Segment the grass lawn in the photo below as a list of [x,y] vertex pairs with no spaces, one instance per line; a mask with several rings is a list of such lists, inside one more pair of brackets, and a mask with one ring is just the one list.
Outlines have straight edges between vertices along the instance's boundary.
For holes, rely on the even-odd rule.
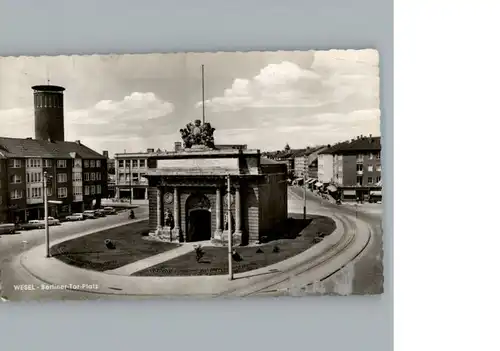
[[[148,220],[143,221],[115,228],[84,236],[55,245],[51,249],[51,254],[56,258],[68,264],[81,268],[99,271],[104,271],[118,268],[131,263],[172,249],[179,246],[176,244],[152,241],[143,239],[142,234],[148,232]],[[103,241],[109,239],[115,244],[115,249],[108,249]]]
[[[305,221],[301,219],[301,215],[292,215],[283,233],[277,234],[275,240],[256,247],[235,247],[236,250],[243,260],[237,263],[233,258],[233,273],[241,273],[271,265],[296,255],[306,250],[321,240],[323,236],[331,234],[336,227],[335,223],[331,218],[314,216]],[[228,273],[227,247],[220,247],[208,246],[202,248],[205,253],[200,262],[196,262],[196,256],[194,252],[183,255],[144,270],[134,273],[135,276],[183,276],[206,275],[220,275]],[[272,252],[275,246],[279,248],[279,252]],[[259,248],[262,252],[258,253]],[[279,238],[279,236],[287,238]]]

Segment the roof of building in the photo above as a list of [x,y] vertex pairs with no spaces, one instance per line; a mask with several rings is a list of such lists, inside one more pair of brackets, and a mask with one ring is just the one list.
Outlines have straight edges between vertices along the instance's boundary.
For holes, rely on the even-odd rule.
[[366,137],[362,136],[358,138],[338,143],[327,149],[319,153],[322,154],[330,154],[351,152],[366,151],[381,151],[381,137]]
[[265,157],[261,157],[261,165],[281,165],[286,164],[285,161],[278,161],[270,159]]
[[325,146],[318,146],[314,147],[311,147],[300,151],[295,154],[294,157],[303,157],[308,156],[325,148],[327,147]]
[[0,137],[0,154],[7,158],[22,158],[35,157],[61,159],[69,159],[73,158],[77,155],[82,158],[87,159],[105,159],[105,157],[79,142],[57,141],[47,141],[28,138],[14,138]]

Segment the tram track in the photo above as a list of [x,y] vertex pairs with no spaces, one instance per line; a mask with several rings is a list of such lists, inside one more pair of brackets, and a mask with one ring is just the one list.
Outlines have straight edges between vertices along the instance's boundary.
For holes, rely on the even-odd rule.
[[[366,222],[368,229],[368,237],[362,249],[340,267],[333,270],[329,267],[331,260],[350,249],[356,240],[358,226],[356,222],[350,219],[344,214],[335,215],[336,220],[343,226],[344,233],[339,241],[318,255],[307,260],[284,271],[279,272],[263,280],[242,288],[238,288],[222,293],[225,295],[245,297],[253,295],[276,293],[283,291],[288,291],[297,289],[301,290],[310,285],[327,279],[357,259],[368,246],[372,236],[372,229]],[[301,281],[298,288],[296,282]]]

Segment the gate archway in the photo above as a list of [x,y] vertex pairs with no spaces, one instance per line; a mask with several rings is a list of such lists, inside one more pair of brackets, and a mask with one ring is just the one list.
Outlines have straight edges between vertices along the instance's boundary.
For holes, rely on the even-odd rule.
[[208,198],[202,194],[193,194],[186,200],[186,241],[189,242],[211,240],[211,204]]

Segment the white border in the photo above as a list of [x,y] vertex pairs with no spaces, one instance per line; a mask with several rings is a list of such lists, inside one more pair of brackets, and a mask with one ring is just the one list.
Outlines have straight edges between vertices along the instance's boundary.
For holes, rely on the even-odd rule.
[[488,1],[399,0],[395,2],[395,143],[394,147],[395,185],[395,229],[395,349],[407,351],[416,350],[498,350],[497,330],[498,302],[497,290],[500,268],[498,257],[500,229],[499,163],[500,143],[500,53],[498,49],[500,42],[499,14],[500,2]]

